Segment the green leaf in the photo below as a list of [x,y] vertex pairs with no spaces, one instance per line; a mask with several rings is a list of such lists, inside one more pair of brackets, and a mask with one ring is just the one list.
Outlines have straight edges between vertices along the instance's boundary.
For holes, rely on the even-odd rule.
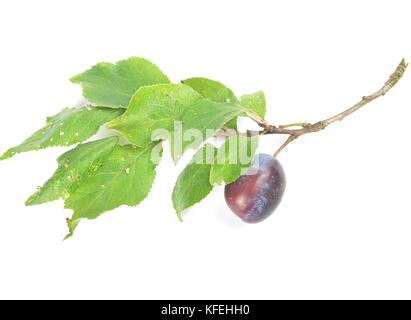
[[181,173],[178,178],[175,185],[172,196],[173,205],[180,220],[182,220],[181,213],[186,209],[199,202],[207,196],[212,190],[215,183],[219,184],[223,181],[230,183],[234,181],[249,168],[254,157],[258,144],[258,137],[253,137],[235,136],[228,139],[221,147],[217,149],[212,145],[207,143],[201,149],[197,151],[190,162]]
[[[225,124],[232,119],[245,111],[245,110],[242,106],[234,104],[224,104],[213,102],[207,99],[201,99],[191,108],[187,109],[182,118],[183,126],[183,130],[196,129],[203,133],[204,139],[205,140],[211,137]],[[183,140],[183,147],[191,142]],[[199,146],[195,144],[195,148]]]
[[83,73],[77,75],[70,79],[73,83],[80,84],[83,89],[83,95],[87,100],[96,105],[114,108],[126,108],[129,104],[130,98],[140,87],[157,84],[166,84],[170,82],[167,76],[155,65],[145,59],[136,57],[132,57],[128,59],[120,61],[115,64],[105,62],[99,63]]
[[240,101],[241,105],[242,105],[247,109],[254,112],[258,115],[264,119],[266,111],[266,101],[264,93],[262,91],[258,91],[258,92],[251,94],[241,96]]
[[116,145],[111,153],[103,159],[98,170],[94,171],[87,180],[78,187],[69,197],[65,202],[65,208],[73,209],[74,212],[69,226],[73,226],[82,218],[94,219],[103,213],[113,209],[122,205],[135,206],[141,202],[148,194],[151,189],[155,176],[155,169],[160,159],[162,150],[161,143],[155,142],[144,148],[139,148],[129,145],[122,146]]
[[232,91],[221,83],[217,81],[205,78],[194,77],[182,81],[182,83],[189,86],[206,98],[216,102],[238,103],[239,101]]
[[115,109],[96,107],[82,107],[80,108],[66,108],[56,115],[48,118],[46,126],[36,132],[18,146],[11,148],[5,153],[0,158],[2,160],[12,157],[17,153],[41,149],[54,146],[69,146],[87,139],[94,135],[103,124],[121,115],[124,111]]
[[58,168],[50,179],[35,193],[26,201],[26,205],[34,205],[56,200],[60,198],[66,199],[76,188],[86,180],[91,173],[99,168],[101,161],[107,154],[111,152],[118,141],[118,137],[111,137],[82,144],[60,156],[57,160],[58,164]]
[[182,171],[177,180],[172,195],[172,201],[175,209],[180,220],[182,220],[181,215],[182,211],[191,206],[199,202],[209,194],[214,187],[210,184],[210,172],[213,161],[214,163],[215,151],[215,147],[210,144],[206,144],[199,150],[198,150],[190,162],[183,171]]
[[199,147],[204,141],[213,135],[228,121],[242,113],[245,109],[238,104],[218,103],[204,98],[188,86],[176,84],[141,87],[133,97],[125,114],[121,117],[110,122],[108,128],[117,130],[130,142],[140,147],[144,147],[156,139],[171,139],[172,156],[175,162],[182,156],[183,152],[190,148],[194,149]]
[[[223,103],[230,103],[239,104],[239,101],[232,91],[221,83],[217,81],[205,78],[198,77],[194,77],[182,81],[184,84],[189,86],[199,93],[204,97],[213,101]],[[226,126],[233,129],[237,129],[237,117],[233,118],[233,119],[226,123]]]
[[233,136],[226,140],[224,144],[218,149],[215,162],[212,166],[210,174],[210,183],[220,185],[223,181],[228,184],[236,180],[247,171],[251,164],[258,146],[258,136],[253,137],[237,136]]
[[195,104],[202,97],[187,86],[174,84],[168,85],[159,85],[140,88],[133,97],[127,110],[121,118],[111,121],[107,128],[117,130],[132,143],[140,147],[144,147],[152,142],[152,133],[158,130],[173,131],[174,120],[181,120],[185,110]]
[[69,238],[73,235],[74,231],[78,225],[79,221],[80,221],[79,219],[77,220],[67,219],[67,221],[66,221],[69,231],[69,233],[64,237],[63,241]]

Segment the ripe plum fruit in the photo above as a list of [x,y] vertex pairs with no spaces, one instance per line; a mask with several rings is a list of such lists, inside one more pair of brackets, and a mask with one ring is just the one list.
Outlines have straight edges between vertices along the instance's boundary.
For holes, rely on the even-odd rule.
[[233,182],[225,186],[225,199],[227,204],[232,211],[244,221],[248,223],[257,223],[265,219],[272,214],[279,204],[282,198],[286,185],[285,175],[282,167],[279,161],[269,154],[258,154],[254,159],[252,164],[246,173]]

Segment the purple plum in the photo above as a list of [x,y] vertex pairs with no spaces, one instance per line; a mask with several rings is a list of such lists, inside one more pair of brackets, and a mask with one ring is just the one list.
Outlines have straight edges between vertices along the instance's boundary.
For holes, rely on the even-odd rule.
[[227,204],[232,211],[244,221],[248,223],[257,223],[265,219],[272,214],[279,204],[282,198],[286,185],[285,175],[282,167],[279,161],[269,154],[258,154],[254,159],[252,164],[247,173],[241,176],[235,181],[225,186],[225,199]]

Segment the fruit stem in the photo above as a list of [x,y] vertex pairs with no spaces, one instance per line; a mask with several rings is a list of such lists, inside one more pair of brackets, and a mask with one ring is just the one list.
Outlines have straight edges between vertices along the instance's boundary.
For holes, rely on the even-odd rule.
[[278,154],[290,143],[294,140],[296,139],[296,137],[292,135],[291,134],[288,138],[279,149],[275,152],[274,157],[277,158]]

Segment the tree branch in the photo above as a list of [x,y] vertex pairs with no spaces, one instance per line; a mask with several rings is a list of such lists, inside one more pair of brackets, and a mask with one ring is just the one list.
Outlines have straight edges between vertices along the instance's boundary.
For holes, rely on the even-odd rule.
[[[253,120],[257,122],[259,126],[264,129],[259,133],[260,135],[271,134],[286,134],[290,136],[284,144],[279,148],[275,154],[276,157],[288,144],[302,135],[315,132],[321,131],[331,124],[337,121],[341,121],[349,115],[358,110],[370,102],[386,94],[402,77],[408,65],[403,58],[401,62],[385,83],[383,87],[371,95],[365,96],[358,103],[344,111],[330,118],[312,124],[306,123],[296,123],[288,125],[281,125],[278,127],[268,124],[264,121],[259,121],[253,117]],[[289,127],[293,127],[296,126],[302,127],[299,129],[288,129]]]

